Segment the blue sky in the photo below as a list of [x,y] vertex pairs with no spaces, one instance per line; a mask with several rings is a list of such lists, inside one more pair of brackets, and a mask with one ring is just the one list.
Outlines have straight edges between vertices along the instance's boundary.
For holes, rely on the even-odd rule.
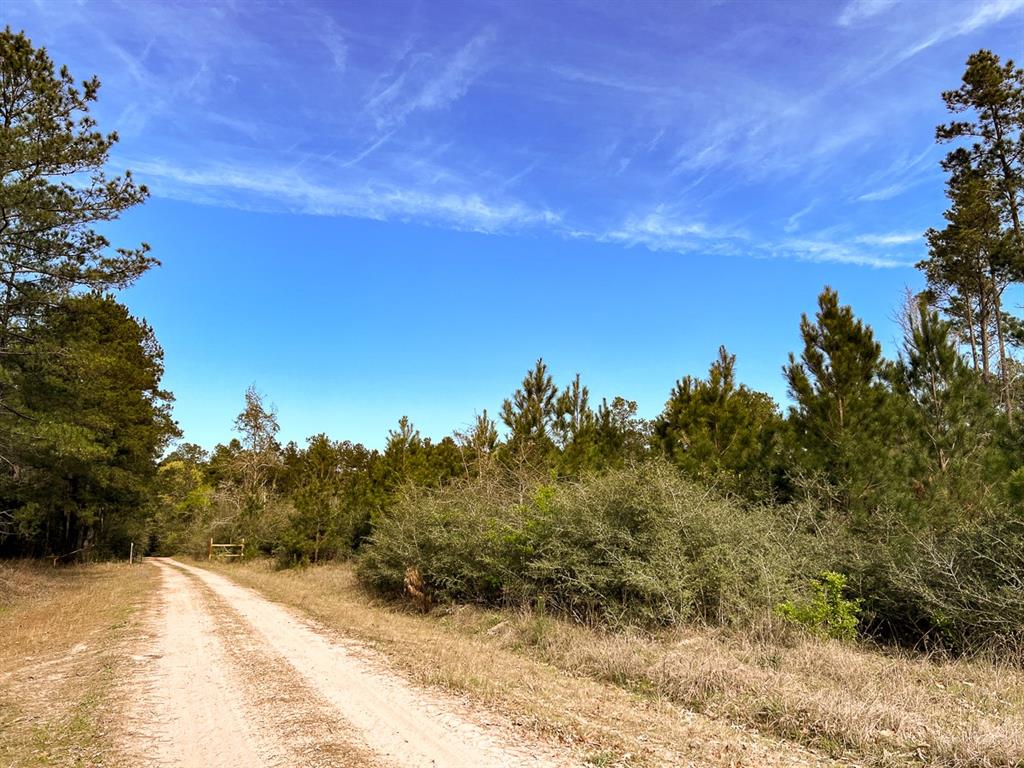
[[166,385],[177,395],[175,414],[189,439],[209,446],[228,437],[245,388],[253,382],[278,406],[283,438],[300,441],[318,431],[379,446],[402,413],[435,439],[464,426],[484,407],[494,414],[537,356],[545,356],[560,383],[579,371],[595,397],[626,395],[649,417],[659,412],[676,378],[705,372],[720,343],[738,355],[739,378],[784,400],[781,366],[799,343],[798,322],[827,282],[871,324],[891,352],[902,291],[922,284],[912,265],[924,255],[921,232],[940,223],[944,203],[934,125],[946,119],[939,92],[957,86],[967,55],[981,47],[1024,60],[1024,0],[795,2],[154,3],[5,1],[4,16],[80,77],[97,73],[104,84],[96,112],[101,128],[121,134],[112,169],[130,168],[152,189],[153,199],[110,227],[115,244],[147,240],[163,264],[122,295],[133,311],[153,324],[166,352]]

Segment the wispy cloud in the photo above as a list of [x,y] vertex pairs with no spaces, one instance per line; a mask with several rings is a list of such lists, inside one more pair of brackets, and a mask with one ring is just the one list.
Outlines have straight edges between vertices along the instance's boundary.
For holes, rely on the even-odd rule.
[[575,231],[571,235],[606,242],[617,242],[631,247],[638,246],[654,251],[676,253],[681,255],[696,254],[738,257],[771,258],[865,266],[875,268],[905,268],[913,266],[913,260],[894,256],[884,251],[884,247],[908,243],[921,236],[902,233],[883,235],[863,235],[845,239],[827,236],[822,233],[803,238],[777,238],[763,234],[753,236],[742,228],[714,228],[699,220],[675,216],[663,205],[648,213],[628,217],[621,226],[602,233]]
[[906,182],[897,182],[881,188],[859,195],[856,199],[863,202],[878,202],[892,199],[900,195],[909,189],[911,185]]
[[[121,151],[159,194],[219,206],[407,221],[494,233],[534,227],[550,234],[682,254],[709,253],[886,266],[901,264],[907,252],[941,206],[940,148],[931,143],[941,89],[955,85],[955,70],[900,65],[926,49],[961,63],[968,38],[1002,52],[1018,40],[1024,0],[932,1],[928,12],[890,0],[853,0],[824,13],[801,2],[788,5],[787,41],[820,41],[799,65],[780,53],[780,27],[753,14],[743,20],[701,17],[691,28],[669,23],[673,14],[656,8],[643,20],[605,9],[588,26],[566,34],[564,16],[540,3],[525,14],[467,7],[457,23],[426,7],[416,13],[360,12],[341,6],[241,6],[230,0],[194,5],[147,3],[36,4],[28,0],[12,4],[12,23],[37,30],[53,54],[80,75],[97,71],[105,82],[97,113],[101,126],[121,132]],[[622,44],[643,35],[644,45]]]
[[348,55],[348,46],[343,35],[336,22],[326,15],[322,20],[322,29],[319,35],[319,39],[328,52],[336,70],[343,73],[347,69]]
[[836,22],[841,26],[850,26],[883,13],[895,5],[896,0],[851,0],[843,9]]
[[912,261],[898,259],[859,248],[846,242],[814,239],[786,239],[777,244],[768,245],[766,249],[775,258],[794,258],[800,260],[815,262],[837,263],[878,268],[905,268],[914,266]]
[[860,244],[879,246],[891,246],[904,245],[909,243],[920,242],[923,237],[921,233],[909,232],[894,232],[896,233],[878,234],[865,234],[854,237],[853,242]]
[[808,214],[815,206],[817,201],[813,201],[806,206],[788,217],[783,228],[785,232],[790,233],[794,232],[800,228],[800,220]]
[[1002,21],[1024,8],[1024,0],[983,0],[978,3],[964,3],[961,7],[969,12],[935,27],[926,35],[907,46],[890,57],[889,68],[905,61],[940,43],[969,34]]
[[496,36],[494,31],[489,29],[476,35],[452,54],[418,53],[405,53],[406,65],[369,97],[366,106],[380,127],[393,127],[401,124],[413,113],[419,110],[430,111],[445,108],[462,97],[480,73],[483,55]]
[[536,225],[552,226],[559,222],[560,216],[553,211],[535,208],[514,199],[488,199],[480,194],[407,187],[392,183],[363,183],[331,185],[314,180],[295,169],[272,169],[225,163],[201,168],[184,168],[168,161],[150,159],[129,161],[138,178],[152,186],[156,194],[204,204],[216,204],[246,209],[286,211],[313,215],[350,216],[382,220],[415,220],[483,232],[498,233]]

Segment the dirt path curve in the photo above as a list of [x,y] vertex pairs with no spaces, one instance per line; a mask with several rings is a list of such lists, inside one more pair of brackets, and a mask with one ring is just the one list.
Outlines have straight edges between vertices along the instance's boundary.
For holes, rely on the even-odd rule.
[[161,604],[150,628],[150,652],[135,657],[137,667],[127,728],[136,758],[144,765],[190,768],[305,766],[352,766],[466,768],[559,768],[576,764],[570,755],[522,739],[508,726],[482,728],[460,701],[414,687],[386,667],[379,657],[357,642],[334,639],[316,625],[217,574],[169,559],[152,559],[163,575]]

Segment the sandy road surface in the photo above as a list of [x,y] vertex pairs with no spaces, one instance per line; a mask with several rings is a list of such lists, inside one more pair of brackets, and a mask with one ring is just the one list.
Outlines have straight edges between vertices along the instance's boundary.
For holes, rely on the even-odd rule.
[[546,768],[574,765],[570,755],[520,738],[507,724],[479,726],[465,704],[412,686],[359,643],[335,639],[314,624],[219,575],[168,559],[152,560],[162,573],[161,603],[148,629],[148,648],[134,659],[133,695],[127,725],[132,754],[141,765],[216,768],[223,766],[393,766],[397,768],[477,768],[506,767]]

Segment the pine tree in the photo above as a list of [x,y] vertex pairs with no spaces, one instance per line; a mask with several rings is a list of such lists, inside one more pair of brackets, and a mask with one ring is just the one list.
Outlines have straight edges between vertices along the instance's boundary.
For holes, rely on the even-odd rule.
[[507,443],[509,451],[515,459],[536,462],[546,461],[553,454],[554,446],[552,438],[555,422],[558,391],[541,357],[524,378],[520,388],[516,390],[511,398],[504,401],[502,409],[502,419],[509,432]]
[[1001,430],[1000,420],[980,375],[964,362],[951,335],[950,324],[942,320],[922,296],[907,308],[906,330],[900,359],[894,367],[893,377],[897,390],[910,399],[912,407],[905,410],[910,438],[905,448],[917,465],[911,469],[915,479],[914,517],[924,518],[931,522],[977,516],[1000,478],[1004,481],[1007,473],[994,471],[999,463],[996,449]]
[[170,414],[170,394],[161,389],[162,352],[149,327],[131,317],[126,309],[109,296],[91,294],[69,298],[45,311],[31,326],[33,354],[12,356],[10,369],[22,417],[7,416],[19,450],[14,459],[23,469],[15,481],[6,483],[3,492],[15,512],[20,540],[35,552],[75,553],[98,549],[118,548],[133,536],[140,546],[146,542],[145,528],[160,454],[177,431]]
[[456,432],[455,437],[466,457],[466,466],[467,474],[481,472],[488,466],[499,445],[499,439],[496,424],[488,415],[488,411],[484,408],[483,412],[475,415],[472,427],[467,432]]
[[[940,143],[966,138],[975,140],[966,152],[972,167],[991,179],[997,202],[1011,226],[1016,245],[1014,262],[1024,269],[1024,231],[1021,219],[1021,209],[1024,205],[1024,78],[1024,70],[1017,68],[1012,60],[1002,63],[998,55],[983,48],[969,57],[961,88],[942,93],[948,110],[956,115],[973,111],[975,120],[955,120],[937,127],[936,138]],[[946,161],[959,168],[963,160],[954,159],[955,150]]]
[[766,491],[781,420],[776,405],[768,395],[735,383],[735,356],[728,354],[724,346],[719,349],[719,357],[710,367],[707,380],[688,376],[678,381],[661,415],[654,423],[654,440],[666,456],[692,476],[723,481],[751,493]]
[[596,416],[589,404],[589,389],[581,383],[581,374],[577,373],[571,383],[561,391],[556,401],[553,430],[557,446],[561,452],[559,459],[559,472],[566,476],[577,476],[587,470],[597,468],[599,462],[596,426]]
[[869,327],[855,317],[850,306],[840,306],[837,292],[827,286],[818,298],[819,308],[814,322],[804,315],[800,327],[804,348],[799,360],[792,354],[784,371],[795,406],[790,409],[790,420],[799,450],[798,456],[804,470],[819,473],[835,487],[847,509],[867,510],[877,502],[896,466],[896,436],[889,429],[895,405],[882,379],[884,370],[881,349]]
[[[58,73],[44,48],[35,49],[23,33],[13,33],[9,27],[0,32],[0,410],[15,408],[8,372],[9,358],[15,347],[23,355],[39,325],[33,321],[77,289],[103,290],[128,285],[156,261],[149,257],[147,244],[131,249],[111,249],[108,239],[93,226],[116,219],[123,211],[143,201],[148,194],[144,186],[136,185],[129,172],[108,178],[105,171],[117,134],[100,134],[88,110],[97,97],[100,84],[95,77],[77,84],[65,66]],[[9,467],[17,450],[10,431],[0,432],[0,453]]]

